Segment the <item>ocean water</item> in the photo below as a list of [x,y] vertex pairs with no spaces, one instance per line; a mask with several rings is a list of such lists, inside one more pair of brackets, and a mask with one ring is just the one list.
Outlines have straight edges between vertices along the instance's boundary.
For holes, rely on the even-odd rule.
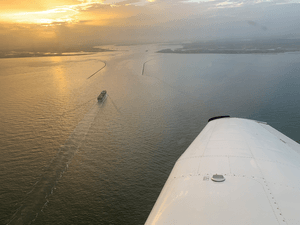
[[[264,121],[296,141],[300,140],[300,91],[300,53],[235,55],[215,54],[158,54],[156,51],[167,47],[159,45],[141,45],[139,46],[113,46],[117,51],[78,56],[4,59],[0,59],[0,152],[0,224],[144,224],[175,162],[205,126],[209,118],[218,115],[228,115]],[[102,90],[108,90],[108,99],[100,105],[96,99]]]

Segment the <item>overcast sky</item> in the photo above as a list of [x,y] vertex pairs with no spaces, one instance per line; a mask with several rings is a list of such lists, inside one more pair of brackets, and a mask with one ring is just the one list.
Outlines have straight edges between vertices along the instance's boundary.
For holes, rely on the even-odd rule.
[[45,48],[61,48],[81,44],[89,44],[94,45],[123,42],[149,42],[158,41],[162,42],[175,41],[189,41],[225,38],[268,38],[273,37],[300,38],[300,1],[278,0],[273,1],[253,0],[244,1],[238,0],[227,1],[223,0],[122,0],[109,0],[105,1],[95,0],[0,0],[0,49],[5,50],[26,47],[35,51]]

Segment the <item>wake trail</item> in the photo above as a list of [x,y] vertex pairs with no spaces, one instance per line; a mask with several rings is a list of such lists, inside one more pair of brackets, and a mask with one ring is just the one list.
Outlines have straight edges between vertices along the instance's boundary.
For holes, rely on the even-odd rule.
[[146,63],[152,60],[154,59],[152,59],[150,60],[149,60],[145,62],[144,62],[143,66],[142,75],[145,76],[149,77],[154,78],[161,82],[165,85],[169,87],[171,89],[175,91],[180,93],[185,96],[189,99],[198,103],[195,105],[200,105],[199,103],[199,99],[197,99],[194,97],[190,95],[191,94],[180,90],[178,87],[170,85],[170,84],[163,80],[159,78],[154,76],[144,75],[145,69],[145,67]]
[[89,79],[99,72],[106,67],[106,62],[102,61],[100,62],[103,62],[105,65],[104,66],[91,75],[86,79]]
[[146,63],[153,60],[154,59],[151,59],[143,63],[142,71],[142,75],[144,75],[145,67]]
[[57,183],[66,171],[74,156],[82,146],[85,140],[87,134],[90,128],[93,123],[96,116],[101,108],[99,104],[95,103],[90,110],[79,123],[76,127],[63,146],[61,146],[58,152],[51,161],[49,165],[45,168],[41,175],[41,178],[36,182],[31,190],[27,194],[16,211],[7,225],[14,224],[29,224],[33,223],[49,202],[48,197],[52,195]]
[[84,103],[79,105],[76,107],[65,112],[58,116],[62,117],[66,114],[74,111],[77,109],[81,108],[81,107],[86,105],[92,101],[96,99],[94,98],[91,99]]
[[118,113],[122,114],[117,107],[110,96],[108,94],[108,96],[110,99],[113,105],[114,106]]

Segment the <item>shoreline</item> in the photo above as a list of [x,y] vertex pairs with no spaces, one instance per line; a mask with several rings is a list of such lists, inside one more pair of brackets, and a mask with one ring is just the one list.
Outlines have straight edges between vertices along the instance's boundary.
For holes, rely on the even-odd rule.
[[282,50],[284,49],[276,50],[223,50],[219,49],[211,50],[199,50],[201,49],[193,50],[186,50],[178,49],[174,50],[170,49],[165,49],[155,52],[158,53],[177,54],[276,54],[292,52],[300,52],[300,49],[290,50]]
[[60,54],[42,54],[38,55],[40,54],[30,55],[32,54],[24,55],[18,55],[8,56],[4,56],[0,55],[0,59],[4,59],[19,58],[27,58],[42,57],[46,57],[63,56],[72,56],[85,55],[89,55],[94,54],[96,53],[92,53],[76,54],[64,54],[58,53]]
[[0,59],[20,58],[25,58],[42,57],[46,57],[65,56],[77,56],[90,55],[102,52],[107,52],[116,51],[114,50],[105,49],[101,49],[97,51],[79,51],[55,53],[47,52],[5,52],[0,52]]

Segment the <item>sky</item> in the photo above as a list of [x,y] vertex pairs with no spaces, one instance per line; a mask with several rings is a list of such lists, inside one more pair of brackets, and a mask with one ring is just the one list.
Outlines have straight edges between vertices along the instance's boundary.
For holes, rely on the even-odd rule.
[[300,38],[300,0],[168,0],[47,0],[0,0],[0,49],[3,51],[23,49],[28,49],[32,51],[39,51],[64,50],[72,46],[99,45],[122,43],[166,42],[175,41],[193,41],[229,38]]

